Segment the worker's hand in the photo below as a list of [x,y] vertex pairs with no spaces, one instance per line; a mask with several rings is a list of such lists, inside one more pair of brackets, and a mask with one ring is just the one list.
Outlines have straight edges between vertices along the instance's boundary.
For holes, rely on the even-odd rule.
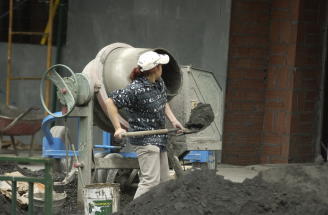
[[121,139],[122,138],[122,134],[127,132],[125,131],[127,130],[120,128],[119,128],[115,130],[114,137]]
[[172,126],[175,128],[181,129],[176,132],[178,133],[183,133],[185,129],[183,125],[177,120],[173,121],[172,122]]

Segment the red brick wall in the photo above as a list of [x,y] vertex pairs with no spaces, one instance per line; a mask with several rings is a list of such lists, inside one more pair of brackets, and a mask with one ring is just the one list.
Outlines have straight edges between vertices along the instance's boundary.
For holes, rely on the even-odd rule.
[[229,61],[226,97],[224,126],[223,147],[222,160],[224,163],[247,164],[254,164],[259,162],[261,137],[263,121],[265,80],[268,57],[268,53],[270,21],[270,0],[256,0],[252,1],[232,0],[229,54]]
[[324,0],[232,0],[231,25],[230,32],[229,61],[226,97],[222,159],[223,163],[242,164],[269,163],[279,163],[309,161],[313,159],[315,142],[315,105],[318,99],[318,93],[321,59],[321,26],[324,15]]

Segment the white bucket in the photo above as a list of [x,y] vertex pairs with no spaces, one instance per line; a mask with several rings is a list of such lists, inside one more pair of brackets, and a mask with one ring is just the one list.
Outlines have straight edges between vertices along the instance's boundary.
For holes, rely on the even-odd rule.
[[[54,215],[56,215],[61,214],[61,210],[63,207],[67,195],[64,191],[64,193],[59,193],[53,192],[53,199],[52,204],[53,210],[52,210]],[[45,214],[45,210],[44,206],[45,202],[45,194],[43,193],[34,193],[33,200],[34,198],[33,204],[34,202],[34,215],[41,215]]]
[[120,194],[120,188],[119,184],[113,183],[98,183],[94,184],[86,185],[84,189],[83,190],[84,206],[85,214],[88,215],[106,215],[111,214],[118,211]]

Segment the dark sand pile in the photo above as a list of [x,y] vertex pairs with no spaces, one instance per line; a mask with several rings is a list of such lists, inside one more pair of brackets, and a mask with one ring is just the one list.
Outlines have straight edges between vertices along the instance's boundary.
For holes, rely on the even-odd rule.
[[277,184],[281,184],[288,187],[300,190],[305,193],[308,192],[314,192],[317,197],[328,203],[328,164],[319,165],[313,164],[302,164],[304,165],[296,164],[291,164],[289,165],[280,165],[276,167],[267,170],[260,173],[259,177],[265,181],[269,183]]
[[[233,183],[223,179],[223,177],[216,175],[215,172],[207,170],[196,170],[177,180],[173,180],[158,186],[129,204],[119,214],[123,215],[132,214],[156,214],[185,215],[216,214],[224,215],[241,214],[245,215],[264,214],[273,214],[278,215],[287,214],[304,215],[302,214],[321,215],[328,214],[328,204],[319,196],[315,190],[305,190],[296,188],[279,183],[269,183],[263,180],[261,175],[251,180],[247,180],[242,183]],[[294,174],[294,178],[304,175],[301,171],[292,171],[290,175]],[[325,187],[323,192],[328,192],[327,183]],[[308,177],[307,184],[312,182]]]

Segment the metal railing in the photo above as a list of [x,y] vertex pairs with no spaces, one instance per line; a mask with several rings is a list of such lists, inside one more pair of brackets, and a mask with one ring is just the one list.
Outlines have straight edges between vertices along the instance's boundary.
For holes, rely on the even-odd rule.
[[22,177],[8,176],[0,175],[0,181],[11,181],[12,183],[11,214],[14,215],[16,214],[17,202],[16,204],[17,198],[17,182],[28,182],[28,198],[29,202],[28,209],[28,214],[33,215],[34,213],[33,197],[34,189],[34,183],[41,183],[45,185],[45,197],[44,209],[47,215],[52,215],[52,202],[53,194],[52,196],[53,188],[53,179],[51,174],[53,166],[53,160],[48,158],[30,158],[26,157],[4,156],[0,156],[0,162],[28,163],[43,163],[45,166],[44,177]]

